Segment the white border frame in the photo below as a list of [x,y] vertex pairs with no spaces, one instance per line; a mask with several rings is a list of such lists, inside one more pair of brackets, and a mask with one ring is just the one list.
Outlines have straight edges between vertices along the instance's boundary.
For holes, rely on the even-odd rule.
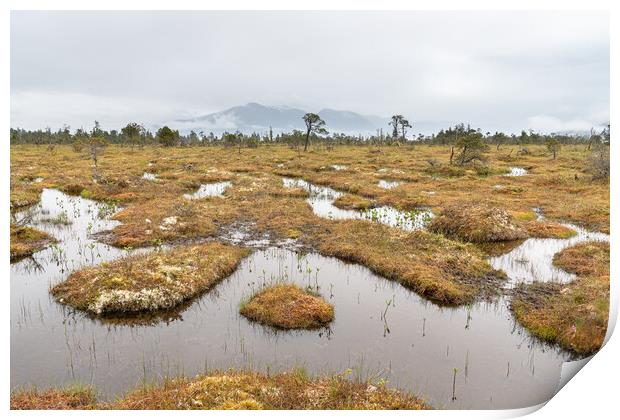
[[[1,24],[2,54],[5,58],[1,70],[3,99],[0,132],[5,133],[4,145],[0,150],[0,160],[3,173],[1,189],[5,205],[0,207],[0,215],[6,228],[1,230],[8,233],[9,208],[7,204],[9,195],[10,161],[8,134],[10,123],[10,10],[260,10],[608,10],[610,14],[611,93],[610,112],[612,127],[620,127],[620,121],[617,114],[618,106],[618,58],[620,29],[618,25],[620,2],[601,0],[578,1],[572,0],[506,0],[502,1],[478,0],[461,1],[455,0],[383,0],[379,2],[364,0],[331,0],[300,1],[266,0],[258,4],[249,0],[218,0],[209,2],[194,0],[160,0],[140,1],[116,0],[100,1],[57,0],[53,2],[41,0],[5,0],[2,4]],[[620,346],[617,337],[609,337],[615,326],[618,310],[618,261],[616,221],[616,209],[619,197],[617,183],[619,154],[613,138],[612,142],[611,193],[610,200],[611,222],[611,282],[612,288],[608,342],[577,376],[575,380],[570,381],[542,410],[540,406],[519,410],[485,411],[381,412],[381,417],[417,416],[443,418],[501,418],[521,416],[536,411],[531,418],[608,418],[610,413],[618,411],[615,403],[617,376],[620,372]],[[6,274],[3,281],[5,303],[3,310],[1,361],[4,375],[0,392],[4,409],[8,411],[10,390],[10,329],[9,280]],[[165,418],[181,416],[198,416],[248,418],[256,416],[274,418],[291,417],[291,412],[269,412],[259,413],[238,411],[229,413],[217,412],[204,413],[188,412],[124,412],[119,415],[144,418]],[[9,412],[11,416],[26,418],[44,416],[51,418],[86,416],[92,419],[110,415],[105,412]],[[301,411],[293,415],[307,418],[318,416],[368,418],[379,414],[370,412],[313,412]],[[3,273],[9,273],[9,236],[2,233],[0,255],[4,256]]]

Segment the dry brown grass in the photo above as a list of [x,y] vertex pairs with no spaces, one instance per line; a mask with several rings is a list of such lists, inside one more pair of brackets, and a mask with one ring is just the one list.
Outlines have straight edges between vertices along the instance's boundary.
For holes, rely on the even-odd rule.
[[553,283],[538,283],[520,286],[517,290],[511,306],[517,320],[535,335],[542,339],[559,343],[563,348],[585,355],[593,353],[601,347],[606,333],[609,313],[609,244],[597,242],[578,244],[555,255],[554,264],[568,271],[576,273],[578,277],[575,281],[567,285],[561,285]]
[[35,185],[28,184],[24,184],[17,186],[12,184],[10,192],[10,206],[11,212],[19,211],[20,209],[31,206],[35,204],[39,201],[40,189]]
[[[269,174],[299,177],[318,184],[328,185],[336,189],[376,199],[378,205],[389,204],[404,210],[410,210],[420,205],[429,205],[438,213],[443,208],[471,197],[477,197],[491,205],[514,211],[528,211],[535,207],[543,208],[547,217],[557,221],[567,220],[603,232],[609,232],[609,183],[593,182],[588,170],[588,152],[585,146],[565,146],[556,160],[551,159],[545,147],[529,145],[529,155],[514,155],[507,160],[508,149],[490,150],[486,155],[492,175],[481,176],[475,168],[460,168],[449,176],[433,176],[426,171],[431,160],[447,168],[451,148],[447,146],[385,147],[378,154],[365,147],[337,147],[330,151],[319,149],[300,155],[284,146],[270,146],[243,150],[240,155],[233,150],[220,147],[169,148],[149,147],[134,151],[116,146],[107,147],[100,160],[100,171],[104,180],[100,185],[93,185],[90,163],[85,155],[71,150],[70,146],[57,146],[55,154],[49,155],[45,146],[11,146],[11,194],[13,203],[20,196],[26,195],[36,202],[38,192],[44,187],[60,187],[70,184],[79,184],[92,191],[94,197],[130,204],[156,192],[157,196],[187,192],[203,182]],[[378,188],[378,179],[400,179],[406,183],[391,191]],[[504,177],[497,174],[507,171],[512,165],[529,169],[528,175],[520,177]],[[158,182],[141,180],[144,170],[158,174]],[[347,170],[336,171],[331,168],[333,164],[347,165]],[[38,184],[23,181],[43,177],[43,182]],[[437,192],[429,196],[424,192]]]
[[46,233],[28,226],[18,226],[11,223],[10,230],[10,260],[13,261],[29,256],[41,250],[55,242],[55,239]]
[[256,373],[236,373],[232,372],[198,377],[192,380],[181,379],[168,382],[159,387],[132,392],[110,406],[115,409],[269,409],[273,410],[328,409],[334,410],[401,409],[415,410],[431,408],[419,398],[388,388],[384,385],[349,381],[340,376],[312,379],[300,371],[269,376]]
[[159,387],[141,387],[110,403],[96,402],[92,390],[50,389],[42,392],[32,391],[12,393],[11,398],[11,409],[19,410],[28,409],[102,409],[125,410],[247,410],[265,409],[270,410],[299,410],[306,409],[337,410],[402,409],[409,410],[432,409],[423,400],[415,396],[389,388],[383,382],[353,381],[345,379],[345,375],[315,378],[309,378],[301,369],[269,376],[253,372],[217,372],[204,376],[198,376],[192,379],[182,378],[165,380]]
[[[43,187],[71,189],[73,193],[101,200],[121,203],[126,208],[115,217],[122,223],[103,239],[112,245],[133,247],[164,243],[175,244],[207,238],[218,238],[221,232],[236,224],[247,226],[256,236],[268,233],[273,237],[292,238],[324,254],[351,260],[398,281],[431,298],[450,303],[469,302],[482,290],[490,288],[492,275],[477,251],[436,235],[423,235],[405,241],[407,234],[361,221],[329,221],[315,216],[306,201],[307,191],[282,187],[281,175],[300,177],[313,183],[327,185],[346,193],[344,200],[394,206],[405,211],[428,205],[436,215],[460,203],[478,200],[486,207],[497,207],[519,216],[515,222],[523,227],[525,236],[566,235],[565,231],[547,225],[531,224],[532,208],[541,207],[550,221],[570,221],[598,230],[609,231],[609,184],[592,181],[587,172],[587,151],[581,146],[566,146],[556,160],[551,160],[544,147],[530,146],[530,155],[507,158],[508,150],[489,150],[490,176],[468,167],[446,174],[428,174],[429,159],[447,167],[450,149],[442,146],[384,147],[379,150],[362,147],[337,147],[330,151],[318,148],[300,155],[284,146],[266,146],[238,151],[220,147],[169,148],[149,147],[135,151],[115,146],[108,147],[100,158],[101,182],[94,184],[89,160],[69,147],[57,147],[54,156],[46,152],[46,147],[16,146],[11,148],[11,196],[38,194]],[[222,180],[233,182],[223,197],[191,201],[181,198],[184,193],[192,192],[202,183]],[[528,175],[520,177],[499,176],[511,166],[528,168]],[[383,189],[376,186],[380,179],[403,180],[403,184],[393,189]],[[157,174],[156,181],[141,179],[145,171]],[[346,165],[346,170],[334,171],[333,164]],[[164,219],[176,217],[176,223],[164,225]],[[41,183],[28,182],[35,177],[44,177]],[[442,256],[444,243],[448,251]],[[347,234],[346,229],[360,234]]]
[[334,308],[322,298],[311,291],[302,289],[294,284],[277,284],[259,291],[240,305],[240,313],[249,319],[270,326],[283,329],[314,329],[327,326],[334,319]]
[[470,242],[487,242],[512,241],[525,238],[527,234],[515,221],[509,213],[502,209],[482,204],[462,203],[461,204],[444,208],[440,215],[436,216],[428,226],[429,230],[450,237]]
[[177,247],[170,250],[126,257],[92,267],[88,267],[74,272],[64,281],[53,287],[51,292],[59,302],[95,314],[134,313],[167,310],[171,309],[207,290],[219,281],[233,273],[242,258],[249,253],[246,249],[216,243],[209,243],[200,245]]
[[522,224],[527,232],[529,237],[544,238],[554,238],[565,239],[576,235],[576,231],[560,224],[556,222],[542,220],[544,221],[530,221]]
[[90,388],[74,387],[59,389],[53,388],[40,392],[34,389],[25,391],[21,391],[12,393],[10,399],[10,410],[69,410],[73,409],[80,410],[96,408],[96,400],[94,392]]
[[371,200],[355,195],[346,193],[336,199],[333,204],[337,207],[343,209],[361,210],[365,210],[371,208],[373,204]]
[[237,213],[234,206],[216,201],[227,201],[221,198],[210,198],[203,200],[188,200],[182,197],[170,197],[164,196],[157,200],[156,206],[150,201],[135,204],[116,214],[113,218],[123,223],[113,229],[112,235],[107,242],[118,247],[136,247],[183,240],[213,237],[218,231],[219,224],[232,222]]
[[322,254],[365,265],[378,274],[397,281],[424,296],[439,302],[454,304],[470,303],[481,294],[495,290],[504,278],[502,274],[492,269],[479,251],[472,246],[447,239],[441,236],[421,231],[409,232],[366,221],[341,221],[332,223],[319,238],[317,247]]

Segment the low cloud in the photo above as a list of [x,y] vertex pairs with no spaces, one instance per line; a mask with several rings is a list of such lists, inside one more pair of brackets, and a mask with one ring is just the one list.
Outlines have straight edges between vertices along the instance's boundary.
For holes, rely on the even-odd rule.
[[[403,114],[418,127],[434,126],[433,120],[448,124],[464,122],[486,130],[518,131],[529,128],[543,131],[587,127],[609,117],[609,22],[607,13],[582,11],[490,12],[479,11],[341,12],[46,12],[16,11],[11,13],[11,125],[29,128],[59,127],[63,124],[89,127],[95,118],[108,128],[117,128],[128,121],[137,121],[149,126],[210,113],[254,101],[267,105],[288,105],[311,110],[330,108],[383,116]],[[592,118],[593,108],[604,114]]]
[[573,119],[563,120],[559,118],[547,115],[537,115],[529,118],[527,122],[527,128],[531,129],[537,132],[551,133],[552,132],[560,133],[565,132],[586,132],[592,129],[600,130],[606,126],[607,122],[582,119]]

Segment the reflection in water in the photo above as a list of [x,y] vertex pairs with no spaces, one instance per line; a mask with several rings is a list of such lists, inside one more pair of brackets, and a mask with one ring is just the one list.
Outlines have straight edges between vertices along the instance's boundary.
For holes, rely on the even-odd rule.
[[311,184],[301,179],[283,178],[283,183],[286,188],[302,188],[308,190],[309,194],[308,202],[311,206],[315,214],[323,218],[336,219],[348,219],[369,220],[406,230],[415,230],[423,228],[430,220],[434,214],[429,210],[422,210],[406,212],[397,210],[393,207],[383,206],[361,211],[340,209],[333,204],[336,199],[344,194],[328,187]]
[[[145,381],[156,381],[171,375],[193,375],[211,369],[248,368],[271,372],[302,366],[315,374],[342,372],[349,368],[353,370],[352,377],[384,377],[392,385],[421,395],[438,408],[496,408],[525,407],[545,401],[555,393],[563,361],[569,356],[533,339],[515,323],[503,299],[456,308],[438,306],[358,265],[346,264],[336,259],[272,248],[256,252],[243,261],[237,272],[200,298],[190,303],[180,314],[153,325],[128,324],[94,319],[56,303],[49,295],[49,287],[65,279],[69,272],[83,266],[113,259],[126,252],[92,241],[90,234],[114,227],[117,222],[100,218],[104,213],[96,202],[45,189],[35,213],[54,216],[65,210],[73,223],[68,228],[34,223],[60,240],[58,246],[36,253],[33,258],[39,268],[33,268],[29,258],[11,266],[11,388],[32,385],[40,387],[80,382],[94,385],[102,398],[109,399]],[[336,318],[328,330],[297,332],[280,332],[252,323],[238,314],[238,304],[258,289],[275,281],[288,281],[317,290],[335,307]]]
[[[489,262],[496,269],[503,270],[509,278],[508,286],[514,286],[520,283],[531,283],[535,281],[547,281],[565,283],[575,280],[575,275],[567,272],[553,265],[553,258],[555,254],[567,248],[582,242],[591,241],[609,241],[609,235],[597,232],[591,232],[571,224],[563,224],[578,233],[569,239],[536,238],[529,238],[520,245],[504,255],[490,257]],[[538,221],[541,217],[537,209]]]
[[232,185],[228,180],[223,182],[204,184],[202,184],[199,189],[195,192],[191,194],[184,194],[184,198],[189,199],[199,199],[207,197],[222,197],[225,190]]

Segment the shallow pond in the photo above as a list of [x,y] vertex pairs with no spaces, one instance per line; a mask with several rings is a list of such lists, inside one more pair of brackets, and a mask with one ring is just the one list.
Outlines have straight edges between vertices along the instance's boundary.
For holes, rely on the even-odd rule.
[[[117,222],[100,219],[109,214],[109,209],[92,201],[66,195],[54,190],[43,190],[41,205],[33,209],[35,219],[67,213],[72,225],[62,227],[34,222],[35,226],[52,234],[61,241],[57,247],[49,248],[11,266],[11,388],[32,385],[40,387],[74,383],[93,384],[103,398],[109,399],[145,381],[156,381],[167,375],[195,375],[205,370],[249,367],[270,372],[301,366],[313,374],[342,372],[352,368],[351,378],[360,377],[387,378],[389,384],[422,395],[437,408],[506,408],[530,406],[545,401],[555,393],[562,364],[570,356],[537,341],[515,323],[504,300],[457,308],[442,307],[429,302],[396,283],[375,275],[366,268],[313,254],[304,255],[283,249],[257,250],[243,262],[237,272],[187,307],[178,317],[151,325],[134,325],[92,319],[56,303],[49,293],[49,287],[64,279],[73,269],[119,257],[126,252],[92,241],[90,233],[112,228]],[[240,301],[265,284],[284,280],[317,289],[335,308],[336,317],[329,329],[301,332],[283,332],[253,324],[237,313]],[[455,395],[452,391],[453,371],[457,369]]]
[[391,181],[383,180],[379,180],[378,185],[381,188],[388,189],[392,189],[397,187],[402,184],[401,182],[397,181]]
[[315,214],[321,217],[331,219],[348,219],[369,220],[406,230],[414,230],[423,228],[430,220],[434,214],[429,210],[421,210],[408,212],[400,211],[392,207],[386,206],[382,206],[362,211],[354,210],[340,209],[333,204],[336,199],[344,194],[329,187],[315,185],[307,182],[301,179],[283,178],[283,183],[286,188],[302,188],[307,190],[309,194],[307,201],[311,206]]
[[151,181],[156,181],[157,177],[157,175],[152,173],[146,172],[144,172],[142,178]]
[[530,283],[538,281],[566,283],[575,279],[575,275],[567,272],[553,265],[553,258],[555,254],[567,248],[582,242],[591,241],[609,241],[609,235],[598,232],[590,232],[573,224],[563,224],[567,227],[576,231],[576,235],[566,239],[540,238],[529,238],[508,253],[490,258],[489,262],[494,268],[502,270],[508,275],[509,281],[508,286],[514,286],[519,283]]
[[527,174],[528,172],[526,169],[518,167],[510,167],[509,170],[511,171],[503,176],[514,177],[523,176]]
[[184,194],[184,198],[189,199],[199,199],[207,197],[222,197],[224,192],[228,188],[232,185],[228,180],[223,182],[212,183],[206,184],[202,184],[197,191],[191,194]]

